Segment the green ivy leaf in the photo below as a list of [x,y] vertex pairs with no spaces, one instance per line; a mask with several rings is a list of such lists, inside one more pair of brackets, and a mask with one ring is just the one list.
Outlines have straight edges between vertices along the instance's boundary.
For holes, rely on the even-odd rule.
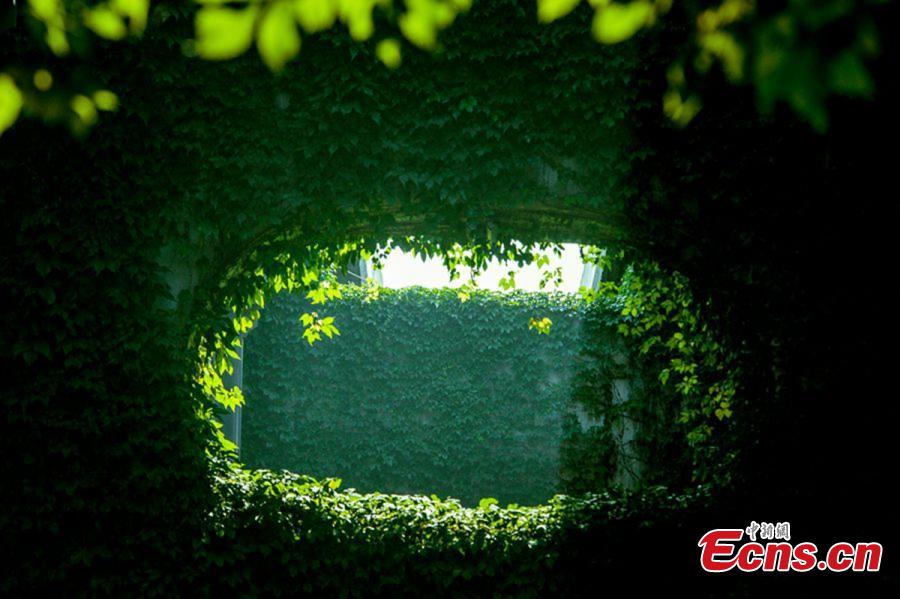
[[491,497],[487,497],[480,500],[478,504],[478,508],[482,510],[487,510],[494,506],[498,506],[498,499]]
[[594,18],[592,30],[596,39],[602,43],[609,44],[615,44],[626,40],[633,36],[639,29],[648,24],[654,13],[652,4],[644,0],[638,0],[627,4],[613,3],[598,6]]
[[0,136],[7,129],[14,124],[18,117],[23,104],[23,98],[21,93],[11,76],[4,73],[0,73]]
[[112,40],[119,40],[127,36],[128,30],[121,16],[106,5],[98,5],[94,7],[86,10],[83,16],[83,23],[96,34],[101,37]]
[[261,18],[257,36],[257,45],[260,56],[270,69],[276,71],[281,69],[287,61],[296,56],[300,49],[301,41],[294,18],[292,7],[288,2],[275,2],[269,6]]
[[253,42],[253,30],[259,9],[255,6],[239,10],[212,6],[201,8],[197,14],[195,22],[195,30],[197,39],[196,48],[199,55],[205,59],[214,60],[224,60],[233,58],[245,52]]
[[538,0],[538,20],[542,23],[548,23],[558,19],[567,15],[579,4],[581,0]]

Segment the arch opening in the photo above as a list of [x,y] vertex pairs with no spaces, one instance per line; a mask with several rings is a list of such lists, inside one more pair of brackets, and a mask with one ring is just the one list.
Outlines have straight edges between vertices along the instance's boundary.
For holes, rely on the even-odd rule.
[[[421,291],[415,298],[387,290],[360,275],[364,268],[385,259],[384,245],[364,240],[328,245],[296,246],[294,235],[283,235],[249,253],[255,267],[230,270],[229,277],[244,284],[221,305],[229,306],[231,330],[200,338],[211,344],[200,348],[204,368],[212,362],[225,367],[209,390],[227,399],[220,438],[232,440],[244,464],[346,479],[346,485],[365,491],[450,495],[472,503],[482,496],[498,496],[511,503],[538,503],[557,493],[575,494],[617,486],[631,487],[658,482],[681,484],[689,482],[687,449],[670,429],[678,416],[657,382],[666,365],[620,332],[624,299],[618,292],[625,270],[620,262],[605,279],[599,274],[613,263],[599,250],[583,263],[580,291],[554,306],[546,302],[540,309],[557,310],[547,331],[541,330],[542,315],[525,318],[522,309],[534,311],[534,298],[520,291],[501,301],[496,293],[468,287],[435,293],[436,305],[424,311]],[[464,341],[466,330],[455,314],[455,351],[468,359],[477,358],[473,365],[439,363],[440,347],[430,346],[430,379],[416,369],[416,344],[406,343],[400,359],[389,345],[412,335],[423,320],[440,313],[441,303],[465,308],[484,339],[504,338],[505,347],[520,349],[535,362],[529,369],[510,367],[511,357],[495,350],[490,361]],[[540,257],[530,249],[555,247],[549,241],[534,245],[488,236],[480,241],[450,244],[423,237],[404,237],[392,246],[439,259],[449,268],[483,270],[502,257],[534,266]],[[376,364],[379,352],[364,352],[365,339],[356,331],[350,336],[326,309],[339,304],[364,327],[380,294],[389,296],[395,310],[413,310],[392,340],[383,328],[369,326],[368,333],[377,335],[380,354],[419,376],[398,393],[396,382],[404,376]],[[258,370],[279,371],[261,352],[252,353],[255,339],[275,353],[303,355],[304,367],[296,366],[293,388]],[[459,387],[477,391],[458,395],[470,404],[431,401],[429,409],[420,409],[408,398],[442,380],[446,390],[448,375]],[[497,317],[473,315],[472,306],[492,306],[492,302],[511,313],[518,304],[523,344],[508,337],[514,327],[496,327]],[[527,388],[518,387],[520,401],[492,402],[497,390],[515,388],[516,382],[542,389],[529,409]],[[543,473],[538,484],[515,485],[471,457],[486,454],[497,472],[519,472],[519,483],[537,471]],[[513,407],[532,419],[523,431],[498,423]],[[293,302],[271,299],[281,291],[300,292]],[[554,351],[536,350],[526,344],[549,339]],[[324,390],[344,403],[314,403]],[[567,322],[571,333],[565,344],[553,337]],[[263,343],[270,324],[263,312],[279,322]],[[478,481],[501,481],[496,491]],[[277,342],[288,330],[294,337],[289,343]],[[507,451],[486,451],[506,441]],[[433,330],[422,338],[433,343],[438,337]],[[348,418],[329,417],[331,407]],[[438,427],[446,439],[433,442]],[[255,420],[247,415],[257,405],[267,406],[254,412]],[[483,387],[493,385],[494,395],[483,393]],[[352,467],[367,461],[370,471]],[[659,458],[663,447],[673,459]],[[321,448],[328,443],[332,448],[327,457]],[[379,431],[374,436],[361,422]],[[262,316],[260,329],[250,331]]]

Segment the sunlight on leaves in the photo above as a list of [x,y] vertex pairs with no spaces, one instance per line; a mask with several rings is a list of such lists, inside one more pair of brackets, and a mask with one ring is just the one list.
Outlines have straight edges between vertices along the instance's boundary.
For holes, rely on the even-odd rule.
[[97,112],[94,102],[86,96],[82,95],[76,95],[71,100],[70,105],[72,110],[78,117],[83,125],[89,126],[94,124],[97,119]]
[[304,313],[300,315],[300,320],[304,327],[302,337],[307,341],[310,346],[316,342],[322,340],[323,334],[330,339],[337,335],[341,334],[334,324],[334,317],[328,317],[320,318],[316,311],[311,313]]
[[549,23],[567,15],[579,4],[581,0],[538,0],[537,4],[538,8],[538,20],[542,23]]
[[325,30],[329,28],[333,25],[338,14],[338,2],[335,0],[295,0],[294,5],[294,10],[297,18],[300,24],[308,33],[312,33]]
[[380,298],[381,292],[381,288],[379,284],[371,278],[367,278],[365,284],[366,290],[366,294],[365,298],[364,303],[370,303],[376,301]]
[[487,497],[481,499],[478,504],[478,509],[483,510],[496,509],[499,507],[499,503],[497,499],[492,497]]
[[532,317],[529,322],[529,330],[535,330],[539,334],[549,334],[553,323],[550,318],[546,317],[539,319]]
[[323,304],[329,300],[342,298],[342,293],[339,286],[336,283],[328,281],[323,281],[315,288],[310,290],[306,295],[307,299],[310,299],[312,304],[316,305]]
[[663,110],[667,117],[680,127],[684,127],[694,118],[701,108],[701,104],[699,98],[695,96],[691,96],[687,98],[683,98],[680,92],[676,90],[670,90],[664,95],[663,102]]
[[702,50],[698,59],[701,63],[700,71],[706,71],[709,66],[701,64],[705,62],[711,62],[712,56],[719,60],[726,75],[731,81],[738,81],[743,77],[744,69],[744,50],[731,33],[720,31],[715,31],[698,36],[698,44]]
[[45,69],[38,69],[33,76],[33,83],[36,89],[40,91],[48,91],[52,86],[53,82],[53,78],[49,71]]
[[118,97],[112,92],[108,90],[99,90],[93,94],[92,98],[97,109],[105,111],[113,111],[117,109],[118,105]]
[[224,60],[236,57],[245,52],[252,45],[254,26],[258,10],[254,5],[244,9],[238,10],[216,7],[205,7],[198,12],[195,22],[195,28],[197,40],[196,49],[201,57],[211,60]]
[[506,291],[510,290],[515,289],[516,285],[515,275],[515,271],[512,270],[507,273],[507,276],[501,278],[498,283],[498,287],[502,290]]
[[146,26],[149,9],[149,0],[111,0],[110,7],[123,17],[129,18],[129,31],[133,34],[138,34],[142,32]]
[[640,0],[626,4],[612,3],[605,6],[599,6],[595,14],[592,30],[596,39],[602,43],[613,44],[627,40],[643,27],[651,22],[654,15],[653,5],[649,1]]
[[400,43],[397,39],[391,38],[380,41],[376,47],[376,55],[382,63],[390,69],[394,69],[400,66],[402,59]]
[[14,124],[18,117],[22,107],[23,101],[22,95],[12,78],[6,74],[0,74],[0,136],[7,129]]
[[340,0],[339,5],[339,13],[341,21],[345,23],[352,38],[357,41],[363,41],[369,39],[374,31],[374,24],[372,16],[372,11],[375,4],[374,0]]
[[700,13],[697,18],[697,30],[702,33],[707,33],[715,31],[736,22],[740,20],[753,11],[754,3],[752,0],[725,0],[719,6],[707,9]]
[[86,26],[99,36],[111,40],[119,40],[127,36],[128,30],[122,18],[108,6],[104,5],[99,5],[90,9],[86,9],[83,16],[83,21]]
[[465,3],[444,2],[436,0],[408,0],[406,4],[408,11],[399,18],[398,22],[401,32],[410,42],[423,49],[430,50],[436,48],[438,32],[453,23],[458,12],[466,11],[468,7]]
[[294,11],[288,3],[278,2],[270,5],[262,17],[258,29],[257,45],[260,56],[271,70],[280,70],[286,62],[295,56],[300,50],[301,40],[294,19]]
[[66,55],[69,51],[69,43],[66,35],[65,12],[64,6],[61,0],[29,0],[30,14],[43,23],[46,28],[45,41],[53,53],[58,56]]

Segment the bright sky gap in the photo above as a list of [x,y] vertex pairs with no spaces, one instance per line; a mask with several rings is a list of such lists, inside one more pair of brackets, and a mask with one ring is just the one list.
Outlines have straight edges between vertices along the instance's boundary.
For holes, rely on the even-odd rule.
[[[428,259],[395,249],[388,256],[384,262],[381,272],[381,282],[385,287],[396,288],[419,286],[431,288],[458,287],[469,281],[470,269],[464,268],[460,269],[460,277],[451,282],[449,272],[438,257]],[[534,263],[520,268],[516,263],[505,261],[501,262],[494,258],[486,270],[476,277],[477,287],[494,290],[500,290],[499,282],[511,271],[515,271],[515,289],[529,291],[540,291],[541,270]],[[542,291],[560,291],[575,294],[580,288],[584,266],[578,244],[568,243],[562,245],[562,257],[551,251],[545,252],[551,263],[543,269],[552,270],[559,266],[562,270],[562,282],[557,288],[551,283]]]

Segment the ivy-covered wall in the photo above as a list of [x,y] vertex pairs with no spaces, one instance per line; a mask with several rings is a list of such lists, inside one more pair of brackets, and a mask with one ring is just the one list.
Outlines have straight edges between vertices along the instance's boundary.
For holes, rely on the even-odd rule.
[[[388,72],[367,47],[331,31],[304,38],[304,59],[276,78],[252,57],[223,64],[185,59],[182,51],[196,7],[176,2],[156,2],[142,44],[97,45],[88,72],[57,78],[53,93],[88,75],[118,91],[121,107],[82,138],[27,118],[0,137],[1,222],[0,303],[10,307],[0,318],[0,359],[5,377],[2,473],[11,484],[1,485],[0,536],[16,549],[0,592],[39,589],[73,593],[146,594],[227,581],[202,568],[218,469],[207,462],[212,438],[204,416],[214,408],[195,383],[198,338],[230,327],[232,302],[261,287],[256,268],[286,248],[263,245],[291,232],[290,251],[299,256],[307,247],[396,230],[463,240],[514,229],[523,242],[573,228],[562,204],[597,209],[611,195],[619,207],[633,155],[626,152],[628,114],[652,102],[637,99],[635,49],[600,49],[584,34],[588,16],[552,30],[537,24],[533,11],[508,0],[475,8],[439,57],[410,53],[402,71]],[[18,26],[0,31],[3,50],[13,59],[61,72]],[[538,219],[530,209],[549,192],[540,165],[553,162],[558,191]],[[608,221],[590,212],[573,238],[602,239]],[[561,150],[588,168],[577,173],[559,162]],[[225,541],[223,555],[235,556],[241,548]],[[559,197],[570,188],[584,191],[576,197]]]
[[[518,511],[479,510],[454,523],[438,519],[428,498],[413,499],[402,527],[389,509],[373,524],[372,506],[389,500],[339,495],[355,516],[319,517],[320,499],[262,473],[244,472],[228,482],[208,459],[210,432],[202,415],[212,408],[193,383],[199,336],[231,326],[232,301],[255,293],[273,255],[370,233],[452,234],[457,241],[507,233],[523,241],[567,236],[603,244],[605,218],[579,229],[549,207],[535,220],[533,207],[548,191],[530,165],[550,164],[559,176],[557,190],[582,189],[552,203],[589,210],[613,203],[627,213],[627,234],[647,255],[687,274],[700,300],[715,299],[710,317],[741,352],[744,386],[735,414],[742,436],[720,447],[745,453],[729,494],[677,537],[658,522],[672,513],[637,501],[634,518],[618,525],[578,513],[564,519],[571,538],[553,565],[557,581],[582,580],[596,586],[653,584],[733,595],[734,578],[698,578],[695,541],[711,526],[741,526],[753,518],[795,519],[805,536],[840,530],[851,540],[872,538],[891,546],[886,530],[899,528],[885,457],[896,455],[894,427],[896,301],[888,286],[895,266],[897,209],[884,192],[896,186],[894,156],[875,143],[896,119],[896,36],[886,38],[876,103],[837,103],[829,136],[815,136],[778,115],[762,122],[748,90],[709,81],[703,111],[687,130],[670,129],[659,108],[662,75],[671,61],[673,26],[658,28],[627,44],[600,48],[588,39],[589,15],[582,12],[551,28],[537,25],[533,3],[493,0],[478,5],[444,38],[439,56],[409,54],[400,70],[389,74],[366,47],[331,34],[304,37],[304,57],[276,78],[251,59],[216,65],[184,59],[194,8],[177,2],[157,2],[142,44],[97,45],[86,68],[56,81],[62,91],[85,75],[118,91],[122,108],[81,139],[28,118],[0,137],[0,255],[0,368],[4,373],[0,533],[7,558],[0,593],[16,595],[208,595],[215,584],[226,594],[368,590],[375,577],[353,579],[360,563],[379,575],[388,596],[423,588],[422,578],[451,596],[477,594],[467,584],[477,576],[484,594],[534,590],[546,572],[525,578],[517,568],[485,569],[485,556],[508,556],[507,565],[526,567],[547,556]],[[65,63],[26,41],[22,26],[0,30],[3,51],[19,62],[65,73]],[[828,590],[861,582],[858,576],[776,579],[809,596],[809,583]],[[748,576],[739,580],[771,593],[773,578]],[[512,541],[478,525],[492,515]],[[283,246],[262,245],[288,230],[295,234]],[[602,499],[597,503],[617,515],[619,504]],[[411,569],[395,568],[398,551]],[[662,508],[679,504],[662,494]],[[172,288],[173,273],[187,282]]]
[[[344,286],[343,298],[315,308],[297,295],[281,294],[268,303],[261,321],[246,339],[244,380],[246,404],[244,411],[242,457],[247,465],[341,478],[344,485],[364,491],[450,495],[470,505],[489,495],[505,503],[536,504],[561,491],[560,452],[565,433],[581,432],[572,399],[577,360],[583,352],[581,326],[584,304],[574,295],[516,292],[509,294],[480,291],[461,302],[455,291],[418,288],[381,289],[376,300],[361,286]],[[334,317],[341,336],[310,345],[301,336],[300,314],[314,309]],[[547,316],[554,322],[548,335],[528,328],[529,318]]]

